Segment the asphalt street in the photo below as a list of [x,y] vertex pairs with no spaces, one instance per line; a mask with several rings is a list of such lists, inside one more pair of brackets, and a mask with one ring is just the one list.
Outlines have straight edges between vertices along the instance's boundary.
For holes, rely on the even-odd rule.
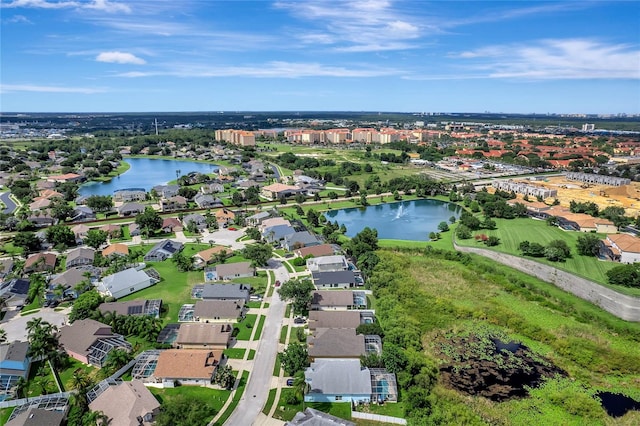
[[10,197],[10,192],[3,192],[5,193],[0,193],[0,199],[4,204],[6,206],[4,210],[3,209],[3,213],[7,214],[11,214],[12,213],[17,209],[17,205],[16,204]]
[[[280,327],[283,321],[286,303],[281,300],[278,294],[274,291],[269,307],[259,345],[257,349],[252,370],[244,394],[233,413],[225,423],[225,425],[236,426],[246,426],[255,424],[258,417],[268,397],[279,343]],[[275,279],[284,282],[290,278],[285,266],[279,261],[272,259],[268,262],[270,267],[274,268]]]

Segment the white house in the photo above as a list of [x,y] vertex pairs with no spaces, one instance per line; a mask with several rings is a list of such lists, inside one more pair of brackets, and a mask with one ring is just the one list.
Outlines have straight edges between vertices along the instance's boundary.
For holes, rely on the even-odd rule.
[[148,287],[158,282],[156,279],[150,277],[146,272],[134,268],[130,268],[108,276],[104,277],[101,282],[97,282],[97,288],[100,293],[118,299],[127,295]]

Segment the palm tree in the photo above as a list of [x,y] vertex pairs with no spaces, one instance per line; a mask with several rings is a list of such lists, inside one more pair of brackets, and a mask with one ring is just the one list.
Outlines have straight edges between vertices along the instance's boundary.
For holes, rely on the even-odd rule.
[[304,403],[304,395],[310,391],[310,385],[306,382],[304,372],[301,371],[295,374],[293,386],[294,391],[294,395]]
[[14,387],[15,393],[18,398],[23,398],[26,396],[27,386],[28,385],[27,380],[23,377],[19,377]]

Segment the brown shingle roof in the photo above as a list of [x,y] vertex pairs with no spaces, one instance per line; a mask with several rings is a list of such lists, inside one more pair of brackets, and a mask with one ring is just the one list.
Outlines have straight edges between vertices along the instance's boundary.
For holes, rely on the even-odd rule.
[[43,262],[45,267],[53,269],[55,265],[57,257],[54,253],[38,253],[28,257],[24,265],[24,269],[27,270],[35,266],[39,261]]
[[304,257],[310,255],[317,257],[324,256],[333,255],[335,251],[333,246],[330,244],[323,244],[319,245],[301,248],[295,251],[299,256]]
[[241,315],[244,305],[244,300],[200,300],[195,303],[194,310],[194,317],[206,319],[226,319],[235,320]]
[[365,354],[365,342],[364,335],[356,335],[356,330],[345,328],[338,329],[326,328],[322,328],[316,330],[308,340],[309,349],[308,350],[309,356],[314,357],[343,358],[355,358]]
[[59,341],[65,350],[79,354],[87,355],[89,347],[100,337],[107,337],[115,335],[111,332],[111,327],[91,319],[77,320],[72,324],[61,328],[59,332]]
[[309,311],[309,329],[324,328],[356,328],[361,324],[360,311]]
[[222,356],[222,351],[175,349],[177,350],[166,350],[161,352],[158,358],[154,376],[158,378],[177,379],[211,379],[215,368]]
[[627,234],[613,234],[611,235],[607,235],[607,239],[613,243],[621,250],[625,252],[640,253],[640,238]]
[[335,291],[314,291],[312,295],[312,304],[315,304],[323,306],[350,306],[354,304],[353,293],[352,291],[344,290],[337,290]]
[[189,323],[184,323],[180,325],[177,338],[175,342],[180,345],[189,344],[221,344],[226,345],[230,340],[233,328],[230,324]]
[[233,253],[233,249],[229,247],[221,246],[215,246],[208,249],[200,251],[201,252],[196,253],[196,256],[200,257],[203,261],[208,262],[212,261],[213,256],[220,253],[224,251],[228,255]]
[[93,411],[102,411],[109,419],[109,424],[118,425],[139,425],[139,417],[143,418],[146,414],[158,412],[160,404],[140,380],[133,380],[131,381],[125,381],[114,386],[110,386],[91,403],[88,407]]
[[129,250],[127,245],[123,244],[115,243],[117,244],[112,244],[107,247],[103,250],[102,251],[102,255],[105,257],[109,256],[113,254],[125,255],[125,256],[129,254]]

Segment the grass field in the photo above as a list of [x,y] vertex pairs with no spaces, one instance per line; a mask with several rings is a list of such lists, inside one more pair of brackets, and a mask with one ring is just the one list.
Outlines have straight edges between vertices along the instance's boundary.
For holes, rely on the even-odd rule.
[[228,407],[224,413],[218,420],[215,424],[216,425],[222,426],[235,409],[238,403],[242,397],[248,380],[249,375],[249,371],[244,371],[239,384],[237,388],[232,403]]
[[220,411],[231,392],[227,390],[220,390],[197,386],[179,386],[181,387],[162,389],[152,387],[148,388],[151,392],[161,404],[165,401],[170,400],[179,396],[183,396],[191,400],[195,400],[204,405],[208,405],[214,409],[216,413]]
[[499,331],[524,344],[568,373],[568,377],[548,382],[528,398],[498,403],[479,397],[470,397],[449,389],[439,382],[432,391],[434,404],[442,411],[467,413],[478,420],[475,424],[509,424],[580,425],[586,417],[593,425],[616,424],[640,424],[640,412],[632,412],[618,422],[609,418],[592,395],[599,390],[619,392],[640,401],[640,324],[625,322],[587,302],[539,280],[479,256],[462,256],[470,262],[449,260],[437,253],[379,250],[381,260],[371,280],[376,298],[376,316],[386,334],[392,333],[399,339],[417,334],[423,343],[427,357],[436,364],[439,360],[437,348],[433,342],[449,332],[464,333],[483,327]]
[[246,351],[246,349],[242,348],[228,348],[223,351],[223,352],[228,358],[233,359],[243,359]]
[[256,314],[247,314],[245,318],[242,322],[238,323],[237,325],[239,332],[237,336],[237,340],[250,340],[252,331],[256,324],[257,316]]
[[253,340],[260,340],[262,332],[266,318],[266,316],[262,315],[259,318],[257,326],[256,324],[256,329]]
[[[528,258],[566,271],[610,287],[619,292],[635,296],[640,296],[640,288],[635,289],[618,286],[609,286],[605,272],[619,264],[613,262],[600,260],[595,257],[578,255],[576,247],[577,238],[584,233],[572,231],[565,231],[557,227],[548,226],[545,221],[536,220],[527,218],[519,218],[510,220],[496,219],[497,230],[484,230],[476,232],[476,234],[483,233],[489,236],[497,236],[500,240],[500,244],[490,249],[519,256],[521,255],[518,246],[522,241],[536,242],[545,245],[554,240],[565,240],[572,250],[572,257],[563,262],[550,262],[543,258]],[[463,245],[487,248],[484,244],[476,242],[474,239],[464,240],[457,239],[458,244]],[[601,234],[595,234],[602,238],[606,236]]]

